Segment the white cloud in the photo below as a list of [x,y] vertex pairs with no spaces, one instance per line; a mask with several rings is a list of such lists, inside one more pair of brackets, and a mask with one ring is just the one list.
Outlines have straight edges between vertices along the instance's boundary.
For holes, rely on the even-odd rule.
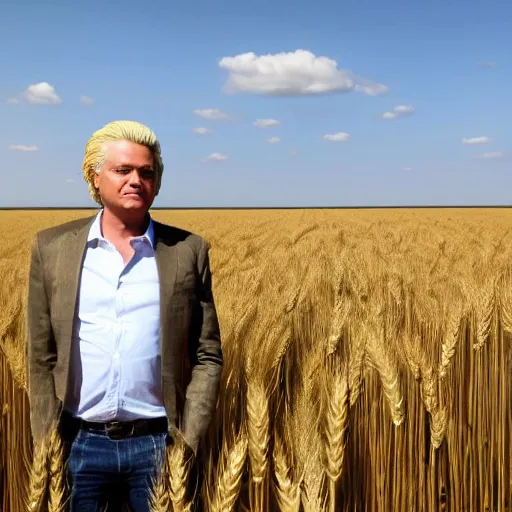
[[268,139],[268,142],[273,144],[275,143],[279,143],[281,141],[280,137],[272,137]]
[[94,104],[95,103],[94,99],[88,96],[81,96],[80,99],[80,103],[83,105],[89,106]]
[[336,61],[324,56],[318,56],[307,50],[298,49],[294,52],[259,55],[251,52],[230,57],[223,57],[219,62],[219,67],[228,72],[228,78],[224,88],[225,92],[238,92],[271,96],[301,96],[318,95],[337,92],[347,92],[351,91],[360,92],[373,96],[386,93],[389,87],[358,76],[348,70],[340,69]]
[[25,97],[29,103],[36,104],[58,104],[63,103],[55,91],[55,88],[46,82],[41,82],[36,84],[31,85],[26,89],[25,93]]
[[75,183],[75,180],[73,179],[66,179],[66,183],[72,184],[70,183]]
[[289,155],[292,156],[293,156],[297,155],[297,151],[295,150],[290,150]]
[[384,112],[381,116],[382,119],[392,119],[409,116],[415,112],[415,108],[411,105],[396,105],[392,111]]
[[504,157],[504,153],[502,152],[487,152],[477,156],[476,158],[483,159],[495,159]]
[[323,136],[324,139],[331,142],[345,142],[349,140],[351,136],[347,133],[343,132],[339,132],[337,133],[331,134],[327,134]]
[[403,170],[401,171],[406,171],[406,172],[414,170],[410,167],[405,167],[401,169]]
[[226,154],[216,152],[209,155],[203,162],[208,162],[213,161],[215,162],[224,161],[228,159],[227,155],[224,155]]
[[38,146],[32,145],[23,145],[18,144],[14,145],[10,145],[8,149],[12,151],[27,152],[35,152],[39,150]]
[[7,104],[19,104],[20,102],[21,101],[17,98],[10,98],[7,100]]
[[193,133],[194,133],[197,135],[207,135],[212,133],[212,130],[204,127],[201,127],[193,129]]
[[195,115],[202,118],[212,120],[224,120],[229,118],[228,114],[221,111],[217,108],[210,108],[208,109],[196,109],[193,111]]
[[462,138],[462,144],[471,145],[482,144],[486,144],[492,142],[493,139],[489,137],[485,136],[480,136],[478,137]]
[[272,127],[276,126],[280,124],[278,120],[266,118],[264,119],[257,119],[254,123],[255,126],[259,128],[263,128]]

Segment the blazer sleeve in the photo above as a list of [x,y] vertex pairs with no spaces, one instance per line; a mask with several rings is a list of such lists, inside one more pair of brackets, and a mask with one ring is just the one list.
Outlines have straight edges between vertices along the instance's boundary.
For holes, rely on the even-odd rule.
[[37,234],[32,243],[29,273],[26,315],[26,338],[28,386],[28,395],[30,407],[30,414],[31,430],[34,442],[39,443],[53,425],[51,424],[57,420],[58,406],[52,372],[57,359],[56,345],[51,324],[50,306],[44,278],[44,269],[39,244],[39,238]]
[[223,355],[221,345],[220,329],[212,289],[212,278],[209,257],[209,246],[205,240],[201,239],[197,262],[198,277],[196,301],[192,315],[189,344],[193,349],[193,358],[191,379],[187,388],[183,414],[183,434],[185,440],[196,454],[201,440],[205,435],[213,416],[217,403],[223,363]]

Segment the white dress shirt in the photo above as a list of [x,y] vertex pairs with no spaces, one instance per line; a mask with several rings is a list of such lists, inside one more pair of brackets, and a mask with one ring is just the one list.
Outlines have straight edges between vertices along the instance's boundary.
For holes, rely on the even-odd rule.
[[74,415],[88,421],[107,421],[166,416],[161,390],[160,321],[160,287],[154,249],[154,228],[152,218],[145,234],[134,238],[130,242],[135,251],[133,258],[125,266],[122,256],[112,244],[102,236],[100,222],[101,210],[90,228],[79,290],[79,302],[75,315],[72,344],[71,377],[65,408]]

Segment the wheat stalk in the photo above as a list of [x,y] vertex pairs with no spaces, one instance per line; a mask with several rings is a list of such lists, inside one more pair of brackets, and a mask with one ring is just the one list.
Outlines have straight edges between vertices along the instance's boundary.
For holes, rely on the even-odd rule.
[[168,485],[168,476],[166,471],[160,470],[158,473],[156,478],[152,479],[152,485],[150,491],[150,504],[152,512],[169,512],[170,508],[170,495]]
[[458,342],[460,332],[461,316],[462,311],[461,308],[455,308],[450,313],[447,324],[445,341],[442,345],[441,358],[441,362],[439,366],[438,373],[440,379],[445,378],[452,359],[455,353],[456,346]]
[[174,512],[188,512],[191,508],[192,502],[187,501],[187,485],[191,459],[186,459],[186,446],[184,441],[178,438],[176,442],[166,448],[167,471],[169,486],[169,495],[172,506]]
[[385,350],[381,343],[376,337],[374,331],[367,330],[368,339],[367,343],[367,347],[370,363],[377,370],[383,386],[384,391],[389,407],[393,423],[398,426],[403,422],[405,413],[403,403],[403,398],[400,391],[398,371],[395,363],[388,351]]
[[511,292],[512,285],[512,273],[510,268],[507,268],[501,276],[499,294],[499,301],[503,325],[503,328],[510,333],[512,333],[512,290]]
[[431,365],[426,360],[423,364],[421,372],[422,375],[421,380],[421,398],[427,411],[431,414],[438,409],[437,381],[437,377]]
[[49,436],[47,436],[34,446],[34,452],[33,461],[30,474],[28,504],[28,512],[40,512],[46,500],[48,479],[48,459],[50,448],[50,441]]
[[299,512],[300,504],[300,482],[294,482],[291,477],[291,468],[288,463],[286,452],[284,445],[277,433],[275,435],[273,454],[274,468],[274,474],[276,483],[275,490],[278,503],[281,512]]
[[51,433],[50,442],[49,479],[49,491],[48,512],[61,512],[64,507],[64,503],[63,503],[65,491],[64,480],[64,462],[63,458],[64,450],[64,445],[58,429],[54,428]]
[[246,460],[248,443],[245,435],[241,434],[234,445],[228,453],[224,452],[217,468],[216,484],[214,488],[214,494],[210,504],[210,512],[229,512],[233,511],[240,491],[244,466]]
[[350,405],[353,406],[356,402],[360,394],[362,385],[362,375],[366,352],[366,340],[360,328],[355,329],[352,325],[349,327],[350,337],[350,355],[348,369],[348,379],[349,387]]
[[335,512],[336,508],[336,483],[342,474],[345,451],[345,435],[348,424],[348,385],[345,371],[337,369],[331,379],[331,385],[326,385],[327,391],[327,410],[325,416],[326,457],[327,461],[326,471],[329,481],[329,486],[330,508],[331,512]]
[[327,464],[326,471],[329,479],[334,483],[340,478],[343,466],[345,443],[345,435],[348,424],[348,385],[345,372],[343,372],[338,369],[332,378],[330,388],[327,397],[327,409],[325,417],[326,448]]
[[447,427],[448,419],[447,410],[445,407],[441,408],[437,407],[431,414],[430,428],[431,436],[431,440],[432,444],[435,449],[439,448],[444,438]]
[[266,475],[268,462],[267,455],[270,435],[269,428],[269,422],[268,399],[264,388],[259,379],[255,378],[249,380],[247,390],[247,411],[248,439],[249,443],[248,447],[251,466],[251,472],[253,483],[261,483]]
[[473,346],[474,350],[480,350],[489,336],[493,313],[495,306],[495,287],[488,285],[483,291],[478,293],[476,305],[477,313],[477,339]]

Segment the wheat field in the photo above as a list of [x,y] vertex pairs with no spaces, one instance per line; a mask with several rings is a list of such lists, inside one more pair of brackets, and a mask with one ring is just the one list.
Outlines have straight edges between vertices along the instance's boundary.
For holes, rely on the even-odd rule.
[[[204,479],[193,497],[187,484],[190,470],[178,444],[167,454],[166,470],[155,487],[153,506],[154,512],[196,510],[215,511],[338,511],[349,512],[512,511],[512,254],[511,211],[507,209],[379,209],[373,210],[327,210],[153,211],[154,218],[198,233],[209,241],[214,293],[219,317],[225,361],[218,409],[208,435]],[[27,400],[23,317],[30,242],[36,230],[95,213],[91,211],[4,211],[0,215],[3,242],[0,248],[1,283],[0,288],[0,503],[4,512],[31,510],[59,511],[65,502],[62,474],[62,447],[55,435],[40,447],[32,447]]]

